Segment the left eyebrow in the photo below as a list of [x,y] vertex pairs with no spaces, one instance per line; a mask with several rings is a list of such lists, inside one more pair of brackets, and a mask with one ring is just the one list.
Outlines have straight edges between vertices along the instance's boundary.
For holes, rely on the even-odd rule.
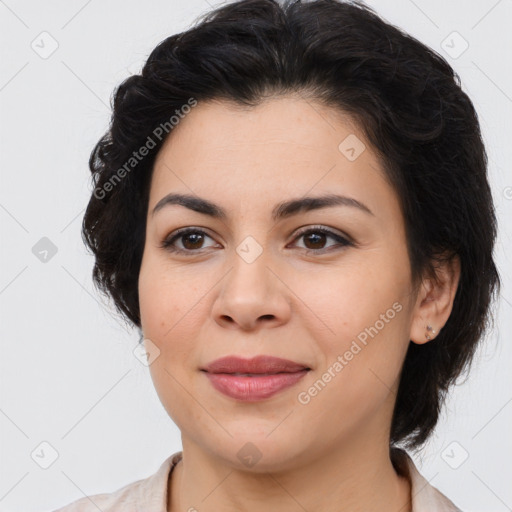
[[[272,220],[275,221],[288,218],[299,213],[321,209],[329,207],[342,206],[355,208],[368,214],[374,216],[373,212],[364,204],[354,198],[332,194],[314,197],[304,197],[290,200],[277,204],[272,211]],[[180,205],[197,212],[215,218],[225,220],[228,216],[226,210],[210,201],[193,195],[172,193],[167,195],[157,203],[152,212],[153,215],[167,205]]]

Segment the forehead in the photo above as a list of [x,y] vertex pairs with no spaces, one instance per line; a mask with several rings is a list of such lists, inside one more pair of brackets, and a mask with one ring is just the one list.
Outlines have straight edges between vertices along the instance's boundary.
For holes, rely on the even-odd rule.
[[329,193],[355,196],[366,204],[371,203],[378,210],[379,204],[397,207],[397,198],[384,176],[380,163],[355,122],[347,115],[309,100],[293,97],[281,97],[268,100],[256,107],[242,107],[223,101],[200,102],[175,126],[160,150],[155,161],[150,196],[149,210],[168,192],[192,193],[225,204],[228,209],[253,206],[258,209],[266,204],[273,205],[287,198]]
[[269,99],[254,107],[248,107],[224,101],[216,101],[200,102],[185,115],[174,128],[161,149],[160,154],[172,152],[175,157],[180,157],[181,150],[188,151],[187,143],[197,142],[193,155],[187,155],[188,159],[211,152],[211,157],[220,158],[224,153],[227,159],[236,152],[244,152],[257,153],[269,146],[269,153],[265,152],[262,156],[272,153],[278,154],[280,149],[291,157],[300,146],[300,156],[320,157],[319,150],[328,158],[339,153],[339,144],[349,135],[362,141],[363,137],[357,125],[349,115],[312,101],[293,96],[285,96]]

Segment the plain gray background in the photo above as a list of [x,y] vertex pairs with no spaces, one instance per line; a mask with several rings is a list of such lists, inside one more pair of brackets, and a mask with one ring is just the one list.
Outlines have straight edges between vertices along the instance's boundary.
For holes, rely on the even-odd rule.
[[[92,147],[108,126],[110,96],[115,86],[139,68],[155,45],[169,35],[189,28],[196,17],[223,2],[200,0],[151,0],[144,2],[113,0],[32,1],[0,0],[1,63],[0,68],[1,181],[0,194],[1,254],[0,269],[1,344],[0,371],[0,511],[49,511],[86,495],[112,491],[155,472],[166,457],[181,448],[179,430],[168,417],[156,395],[147,370],[132,353],[138,337],[111,314],[112,309],[93,288],[91,274],[93,260],[83,246],[80,235],[81,219],[92,188],[87,162]],[[512,4],[509,0],[455,1],[399,0],[367,2],[385,19],[408,32],[443,55],[457,71],[478,112],[489,155],[489,173],[500,224],[496,256],[503,282],[502,296],[496,310],[494,331],[489,334],[467,379],[452,391],[434,436],[415,461],[423,475],[466,512],[512,511],[512,388],[510,369],[512,364],[511,333],[512,300],[510,264],[511,238],[507,225],[512,221],[512,122],[512,74],[510,65]]]

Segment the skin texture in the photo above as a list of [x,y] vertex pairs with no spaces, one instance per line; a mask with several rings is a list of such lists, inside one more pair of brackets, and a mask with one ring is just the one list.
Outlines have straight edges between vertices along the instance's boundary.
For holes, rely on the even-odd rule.
[[[440,330],[450,315],[460,270],[456,262],[439,269],[439,280],[426,279],[415,289],[411,281],[403,218],[397,195],[384,177],[378,159],[356,125],[339,112],[295,96],[281,96],[248,110],[223,102],[200,102],[174,129],[157,156],[150,190],[145,248],[138,282],[142,325],[147,350],[160,352],[149,368],[160,401],[182,434],[183,458],[172,474],[168,499],[168,511],[260,511],[264,509],[283,512],[407,511],[411,508],[409,480],[397,476],[389,458],[389,432],[400,371],[409,342],[426,343],[426,324]],[[216,391],[200,368],[219,357],[230,355],[249,357],[262,354],[286,358],[306,365],[312,369],[298,384],[262,401],[249,403],[235,400]],[[271,218],[272,208],[281,201],[327,193],[345,195],[364,203],[374,215],[349,206],[338,206],[301,213],[275,223]],[[361,349],[307,404],[298,402],[298,394],[308,390],[350,347],[359,334],[380,320],[395,303],[395,313]],[[153,215],[151,210],[170,192],[196,195],[214,202],[228,211],[226,220],[216,219],[178,205],[166,206]],[[177,228],[199,227],[207,235],[201,238],[180,237],[173,244],[189,253],[176,254],[160,246]],[[342,245],[330,236],[296,236],[300,228],[320,225],[352,241],[354,245]],[[352,162],[337,147],[351,133],[366,145],[366,149]],[[236,250],[250,235],[263,252],[249,264]],[[236,455],[247,444],[262,457],[250,468]]]

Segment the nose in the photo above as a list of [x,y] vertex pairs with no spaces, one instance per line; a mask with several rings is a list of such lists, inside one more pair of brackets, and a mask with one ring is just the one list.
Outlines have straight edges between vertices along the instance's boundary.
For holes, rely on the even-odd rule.
[[291,293],[286,284],[285,276],[280,276],[279,271],[273,270],[279,266],[272,264],[265,251],[252,262],[247,261],[237,253],[233,254],[232,265],[230,269],[221,281],[220,288],[213,307],[212,313],[216,322],[224,328],[239,329],[248,331],[257,329],[261,327],[277,327],[285,323],[289,320],[291,312]]

